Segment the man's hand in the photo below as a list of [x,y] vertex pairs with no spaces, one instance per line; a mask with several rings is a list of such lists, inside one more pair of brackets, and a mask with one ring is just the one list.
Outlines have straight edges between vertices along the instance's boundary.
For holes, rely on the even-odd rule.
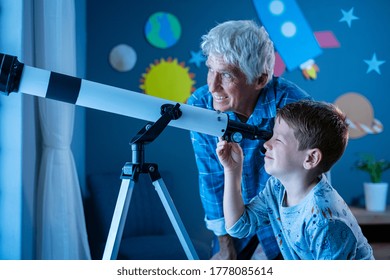
[[212,256],[211,260],[236,260],[237,258],[237,253],[235,248],[234,245],[232,237],[228,235],[224,235],[222,236],[218,236],[218,239],[220,251],[219,252]]

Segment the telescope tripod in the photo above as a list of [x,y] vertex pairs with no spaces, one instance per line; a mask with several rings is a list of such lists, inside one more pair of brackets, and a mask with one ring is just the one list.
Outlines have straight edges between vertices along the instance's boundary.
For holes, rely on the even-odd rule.
[[157,122],[148,124],[142,129],[138,133],[131,142],[132,152],[132,162],[127,162],[122,169],[121,177],[122,181],[117,200],[106,244],[103,255],[103,260],[116,259],[117,257],[128,211],[130,204],[133,190],[140,174],[148,174],[153,184],[166,211],[176,233],[188,259],[194,260],[198,258],[197,254],[176,208],[170,196],[166,186],[159,172],[157,163],[144,163],[144,146],[155,139],[172,119],[178,119],[181,115],[179,108],[179,104],[174,105],[164,104],[161,109],[162,116]]

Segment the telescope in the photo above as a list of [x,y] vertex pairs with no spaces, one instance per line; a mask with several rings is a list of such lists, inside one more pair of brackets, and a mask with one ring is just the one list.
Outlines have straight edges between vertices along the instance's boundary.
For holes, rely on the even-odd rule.
[[103,256],[104,260],[113,259],[117,257],[128,210],[133,190],[140,174],[148,174],[162,202],[186,254],[190,260],[199,258],[169,194],[168,190],[158,170],[158,164],[144,162],[144,145],[153,141],[162,131],[168,125],[179,128],[216,136],[232,142],[239,142],[243,139],[263,139],[268,140],[273,134],[269,132],[260,130],[255,126],[230,120],[226,113],[206,109],[175,102],[94,82],[63,74],[28,66],[18,61],[17,57],[0,53],[0,91],[7,95],[13,92],[21,93],[55,100],[94,109],[149,121],[131,141],[132,153],[132,161],[126,163],[122,169],[121,177],[122,181],[109,232]]
[[260,139],[268,140],[272,136],[271,132],[258,129],[257,127],[236,121],[230,120],[227,114],[220,112],[197,107],[186,104],[177,103],[164,99],[91,81],[26,65],[18,61],[16,56],[0,53],[0,91],[7,95],[13,92],[26,94],[55,100],[126,116],[154,122],[167,110],[175,110],[173,120],[167,125],[219,137],[228,141],[239,142],[244,138],[253,140]]

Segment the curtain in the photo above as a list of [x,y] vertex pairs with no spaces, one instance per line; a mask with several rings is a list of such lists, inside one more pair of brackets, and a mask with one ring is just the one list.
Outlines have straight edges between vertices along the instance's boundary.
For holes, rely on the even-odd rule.
[[[39,116],[42,135],[42,152],[41,163],[39,172],[37,202],[37,259],[47,259],[66,260],[91,259],[90,255],[87,236],[81,192],[73,155],[70,147],[73,135],[74,117],[74,105],[42,98],[39,98]],[[76,45],[75,12],[74,0],[35,0],[33,5],[34,19],[35,63],[37,67],[69,75],[76,76]]]

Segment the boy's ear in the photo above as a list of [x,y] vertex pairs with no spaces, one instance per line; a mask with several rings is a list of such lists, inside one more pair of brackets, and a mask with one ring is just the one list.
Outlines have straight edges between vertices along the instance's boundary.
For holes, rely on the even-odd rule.
[[315,149],[310,149],[307,151],[307,155],[303,164],[304,168],[307,169],[312,169],[318,166],[322,159],[322,152],[317,148],[313,148]]

